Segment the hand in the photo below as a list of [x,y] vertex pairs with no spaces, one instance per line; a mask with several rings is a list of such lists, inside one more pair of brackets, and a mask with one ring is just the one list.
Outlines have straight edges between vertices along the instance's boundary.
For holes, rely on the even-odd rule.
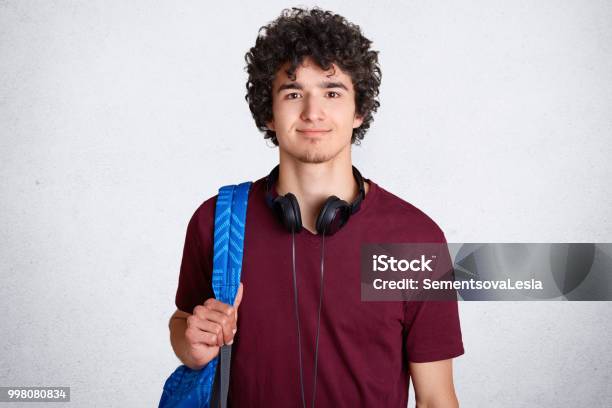
[[224,303],[212,298],[207,299],[203,304],[195,307],[192,314],[187,319],[187,327],[185,333],[185,339],[188,345],[188,351],[191,357],[198,365],[203,366],[218,355],[220,347],[226,344],[231,346],[237,329],[238,308],[241,302],[243,293],[243,285],[240,283],[233,306]]

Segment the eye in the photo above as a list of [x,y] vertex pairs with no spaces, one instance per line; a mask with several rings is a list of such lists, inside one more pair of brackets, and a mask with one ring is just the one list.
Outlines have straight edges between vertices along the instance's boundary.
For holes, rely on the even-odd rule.
[[[287,94],[287,99],[296,99],[299,94],[300,93],[294,92]],[[295,95],[297,97],[292,97]]]
[[333,98],[339,98],[340,96],[340,94],[339,93],[334,91],[330,91],[329,93],[328,91],[328,95],[332,94],[337,95],[332,97]]

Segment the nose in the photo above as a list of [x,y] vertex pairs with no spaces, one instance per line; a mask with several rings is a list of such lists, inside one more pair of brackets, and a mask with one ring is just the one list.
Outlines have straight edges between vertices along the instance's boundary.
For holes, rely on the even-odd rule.
[[311,95],[304,98],[304,99],[301,117],[303,121],[318,122],[325,118],[324,107],[321,101],[316,97]]

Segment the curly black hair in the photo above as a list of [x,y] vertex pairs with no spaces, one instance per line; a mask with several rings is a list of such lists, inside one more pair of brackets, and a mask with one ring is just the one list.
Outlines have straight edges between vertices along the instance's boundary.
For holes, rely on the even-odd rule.
[[359,146],[380,104],[377,98],[381,81],[381,72],[378,62],[378,52],[370,49],[371,41],[363,36],[359,26],[348,22],[343,16],[315,7],[309,10],[295,7],[284,9],[276,20],[260,28],[255,45],[245,54],[246,70],[248,74],[246,101],[259,130],[265,132],[264,139],[270,139],[278,147],[276,133],[266,127],[266,122],[273,120],[272,103],[272,84],[276,73],[284,63],[290,62],[290,66],[286,71],[290,79],[295,80],[295,71],[305,57],[310,57],[323,70],[330,70],[332,62],[351,77],[355,93],[356,114],[364,118],[362,124],[353,130],[351,142]]

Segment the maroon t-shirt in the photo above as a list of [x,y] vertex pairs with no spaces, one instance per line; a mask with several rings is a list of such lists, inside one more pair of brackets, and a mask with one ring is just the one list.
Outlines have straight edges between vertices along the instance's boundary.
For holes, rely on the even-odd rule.
[[[334,235],[325,237],[325,256],[323,294],[320,328],[316,402],[316,407],[392,407],[403,408],[407,406],[409,377],[408,363],[436,361],[456,357],[464,353],[457,302],[362,302],[360,296],[360,248],[363,243],[445,242],[444,234],[434,221],[415,207],[367,179],[370,188],[358,212]],[[232,407],[301,407],[297,326],[295,314],[290,233],[285,230],[265,201],[265,177],[253,182],[248,201],[241,280],[244,286],[243,298],[239,309],[238,328],[232,351],[229,401]],[[188,223],[176,300],[177,308],[191,314],[195,306],[214,296],[211,285],[214,214],[216,199],[216,195],[199,206]],[[305,229],[295,235],[296,265],[302,347],[305,403],[310,406],[312,397],[315,342],[320,284],[321,237]]]

